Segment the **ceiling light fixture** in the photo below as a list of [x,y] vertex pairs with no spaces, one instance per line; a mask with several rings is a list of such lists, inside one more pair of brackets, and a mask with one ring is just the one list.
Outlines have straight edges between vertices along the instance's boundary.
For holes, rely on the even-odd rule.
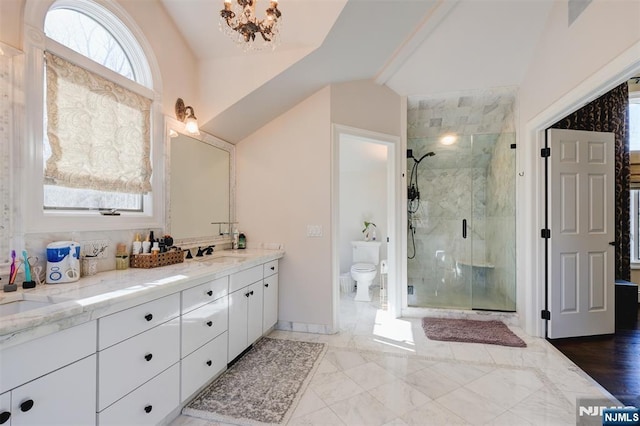
[[184,101],[179,97],[176,102],[175,107],[176,118],[180,121],[185,123],[185,131],[189,134],[195,136],[200,136],[199,128],[193,107],[189,106],[185,106]]
[[445,134],[447,135],[443,135],[440,139],[440,144],[447,146],[454,145],[457,141],[457,135],[453,134]]
[[[266,15],[265,19],[259,20],[255,14],[255,10],[258,0],[224,0],[224,8],[220,12],[220,30],[230,36],[236,43],[241,45],[245,51],[250,50],[259,50],[268,47],[274,49],[279,41],[279,31],[282,14],[278,8],[278,0],[271,0],[269,7],[265,10]],[[256,40],[257,35],[261,36]]]

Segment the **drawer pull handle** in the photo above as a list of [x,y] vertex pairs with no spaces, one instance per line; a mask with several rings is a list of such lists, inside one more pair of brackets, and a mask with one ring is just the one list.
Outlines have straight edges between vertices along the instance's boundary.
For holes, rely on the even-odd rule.
[[144,357],[146,361],[150,361],[152,358],[153,356],[150,352],[148,355],[147,353]]
[[272,266],[270,269],[273,271],[275,271],[275,266]]
[[147,413],[150,413],[151,412],[153,407],[151,406],[153,405],[148,405],[144,407],[144,411]]
[[213,324],[213,322],[211,321],[207,321],[206,324],[207,326],[211,327]]
[[22,412],[28,412],[33,407],[34,403],[35,402],[31,399],[28,399],[20,404],[20,408]]
[[145,317],[144,317],[147,321],[151,321],[153,319],[153,315],[149,313],[150,314],[145,315]]
[[210,290],[205,293],[209,296],[212,296],[213,295],[213,291],[211,290]]
[[212,361],[211,360],[207,360],[209,361],[206,361],[207,366],[211,366],[212,365]]
[[265,283],[264,285],[265,287],[269,287],[269,283]]
[[11,416],[11,413],[7,411],[3,411],[5,412],[0,413],[0,424],[3,424],[7,422]]

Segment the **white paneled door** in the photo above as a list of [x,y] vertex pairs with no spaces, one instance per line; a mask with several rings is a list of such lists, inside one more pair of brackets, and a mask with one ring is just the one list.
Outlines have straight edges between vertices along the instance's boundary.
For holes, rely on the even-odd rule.
[[548,183],[548,207],[550,236],[548,255],[548,300],[550,315],[547,334],[549,338],[571,337],[614,333],[615,326],[614,311],[614,246],[610,243],[614,241],[615,180],[614,169],[614,134],[608,133],[553,129],[548,129],[547,142],[550,149]]

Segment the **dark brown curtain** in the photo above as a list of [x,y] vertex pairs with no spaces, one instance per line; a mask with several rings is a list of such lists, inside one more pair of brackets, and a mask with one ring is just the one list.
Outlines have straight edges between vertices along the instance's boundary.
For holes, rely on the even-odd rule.
[[615,264],[615,275],[616,279],[630,280],[630,228],[629,205],[629,181],[630,171],[629,167],[628,116],[628,109],[629,99],[627,82],[619,86],[551,126],[551,128],[594,131],[615,133],[615,173],[616,177],[615,188],[615,239],[616,243]]

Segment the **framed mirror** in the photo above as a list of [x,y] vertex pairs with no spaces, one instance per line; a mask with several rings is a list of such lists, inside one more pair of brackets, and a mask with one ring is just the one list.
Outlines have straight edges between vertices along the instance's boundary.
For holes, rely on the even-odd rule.
[[166,137],[166,171],[167,175],[166,188],[166,232],[174,238],[175,245],[191,246],[220,243],[230,241],[230,223],[235,221],[235,146],[202,132],[199,136],[187,135],[184,131],[184,124],[167,116]]

